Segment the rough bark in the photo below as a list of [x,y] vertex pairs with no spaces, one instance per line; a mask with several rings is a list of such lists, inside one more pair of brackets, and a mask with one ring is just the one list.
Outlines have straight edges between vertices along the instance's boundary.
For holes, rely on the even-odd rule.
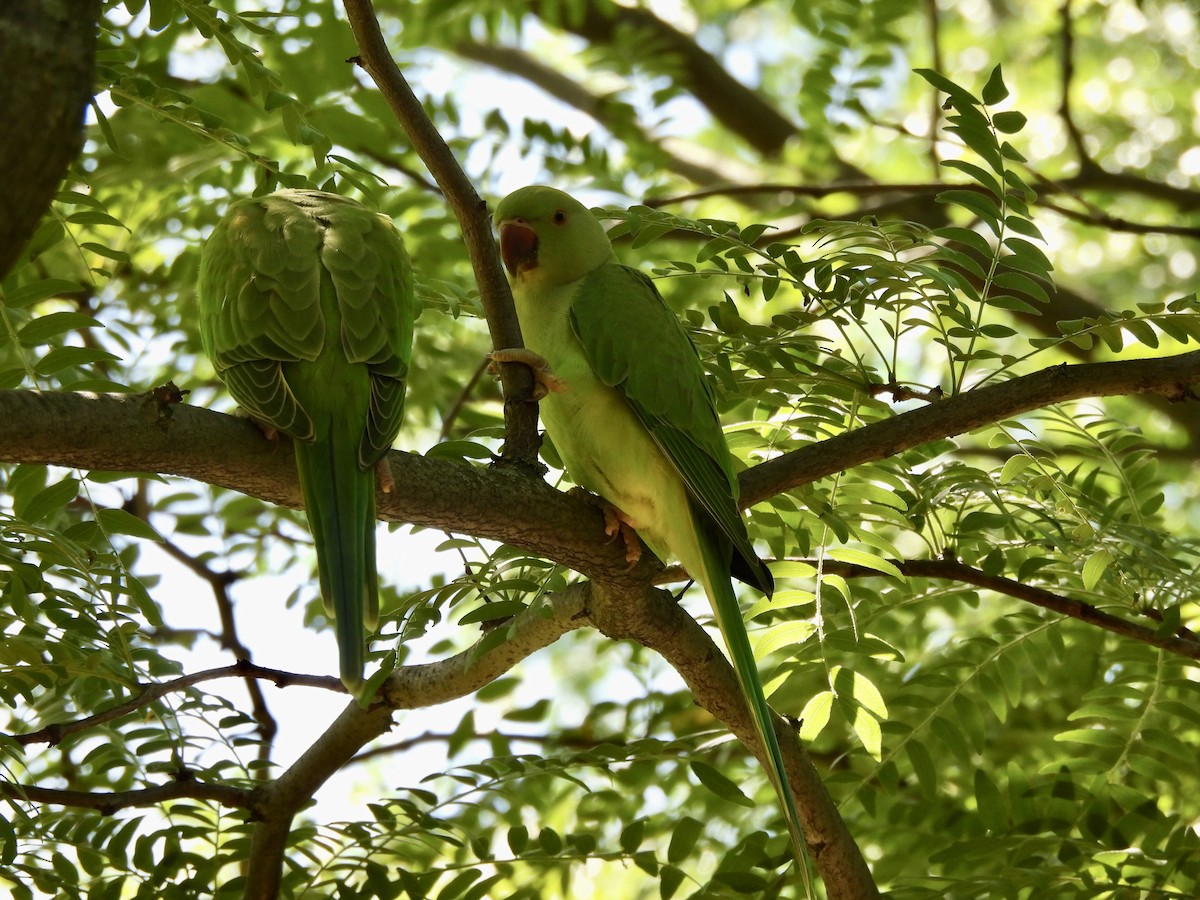
[[4,111],[4,124],[0,134],[0,169],[5,179],[4,203],[0,203],[0,277],[7,274],[21,254],[68,168],[82,148],[84,113],[91,97],[100,0],[6,0],[0,7],[0,109]]

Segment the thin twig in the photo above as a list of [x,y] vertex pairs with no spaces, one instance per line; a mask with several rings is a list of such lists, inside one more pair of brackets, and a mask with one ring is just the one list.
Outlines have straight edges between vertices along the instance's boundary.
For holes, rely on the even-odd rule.
[[459,415],[483,374],[489,367],[490,361],[485,357],[480,363],[470,378],[460,391],[452,405],[443,418],[438,437],[438,443],[446,441],[449,437],[452,429]]
[[203,682],[232,677],[270,680],[278,687],[293,685],[312,687],[344,693],[345,689],[338,678],[331,676],[311,676],[262,667],[246,662],[240,662],[233,665],[197,672],[164,682],[147,685],[134,696],[104,711],[72,721],[51,724],[32,732],[6,736],[21,745],[44,743],[55,746],[66,737],[136,712],[162,697]]
[[1085,212],[1071,209],[1058,204],[1041,199],[1037,204],[1074,221],[1116,232],[1136,234],[1163,234],[1194,238],[1200,238],[1200,226],[1173,225],[1162,223],[1139,223],[1103,212]]
[[252,789],[236,788],[228,785],[202,782],[182,773],[175,782],[142,789],[112,792],[96,792],[56,789],[21,784],[0,779],[0,796],[10,799],[96,810],[107,816],[125,808],[154,806],[171,800],[184,799],[210,800],[232,808],[251,808],[254,804],[254,793]]
[[1074,31],[1071,10],[1071,0],[1064,0],[1060,9],[1061,27],[1060,58],[1061,89],[1059,113],[1064,123],[1068,136],[1077,156],[1081,172],[1086,172],[1100,168],[1088,153],[1082,133],[1075,122],[1072,108],[1071,93],[1074,77]]
[[[219,643],[222,648],[232,653],[239,662],[251,663],[251,651],[240,639],[229,588],[242,576],[229,570],[217,572],[165,537],[160,545],[166,553],[208,584],[212,592],[221,624]],[[278,724],[270,710],[257,679],[251,675],[246,675],[245,684],[251,703],[253,717],[258,725],[259,732],[258,759],[264,763],[271,759],[274,740],[278,732]],[[137,490],[127,506],[130,512],[149,524],[150,506],[146,493],[146,480],[139,480]],[[258,770],[264,778],[267,768],[263,767]]]
[[[945,72],[940,40],[941,36],[941,24],[938,7],[938,0],[926,0],[926,6],[931,52],[931,66],[933,70],[940,73]],[[938,91],[932,89],[930,101],[930,120],[928,150],[935,178],[940,171],[940,158],[938,150],[938,136],[941,128],[942,104]]]
[[[1174,636],[1162,635],[1157,631],[1102,611],[1090,604],[1074,600],[1057,593],[1001,576],[994,576],[955,560],[928,559],[924,560],[888,560],[906,576],[953,580],[1015,598],[1097,627],[1119,636],[1147,644],[1186,658],[1200,660],[1200,642],[1189,629],[1183,628]],[[880,571],[862,566],[827,559],[822,562],[824,572],[846,578],[880,576]]]

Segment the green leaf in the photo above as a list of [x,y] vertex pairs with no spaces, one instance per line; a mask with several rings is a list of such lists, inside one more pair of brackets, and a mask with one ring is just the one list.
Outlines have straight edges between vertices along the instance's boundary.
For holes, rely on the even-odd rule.
[[1113,554],[1106,548],[1102,548],[1090,555],[1084,563],[1082,574],[1082,579],[1086,590],[1093,591],[1106,570],[1113,563]]
[[914,773],[917,777],[922,789],[926,795],[934,795],[939,789],[939,779],[931,757],[927,748],[921,742],[911,738],[905,746],[905,751],[913,768]]
[[933,86],[949,96],[952,103],[958,108],[962,109],[978,104],[978,100],[969,92],[941,74],[931,69],[918,68],[913,71],[922,77]]
[[91,316],[83,313],[65,311],[52,313],[32,320],[20,329],[17,334],[19,342],[26,346],[36,346],[45,343],[66,332],[93,327],[102,327],[100,322]]
[[1087,728],[1089,729],[1074,729],[1057,733],[1054,737],[1055,742],[1069,742],[1110,749],[1117,749],[1123,747],[1125,743],[1124,737],[1111,731]]
[[94,210],[86,210],[70,214],[66,220],[69,224],[113,226],[129,229],[121,222],[107,213]]
[[1004,83],[1001,66],[997,65],[992,71],[981,93],[984,104],[990,106],[1001,102],[1009,96],[1009,92]]
[[1006,111],[994,114],[992,121],[997,130],[1003,133],[1009,134],[1013,134],[1021,131],[1027,123],[1027,117],[1018,111]]
[[[753,636],[753,647],[756,658],[761,659],[780,649],[787,648],[795,648],[807,641],[816,632],[816,624],[808,620],[792,620],[769,626]],[[768,605],[767,609],[773,608]]]
[[692,760],[691,769],[701,784],[721,799],[748,808],[753,808],[756,804],[744,794],[736,784],[711,766],[698,760]]
[[24,308],[46,299],[53,297],[83,293],[85,288],[77,282],[70,280],[58,278],[45,278],[26,284],[8,293],[3,298],[3,305],[11,309]]
[[527,604],[521,600],[499,600],[486,602],[462,615],[458,620],[458,624],[465,625],[510,618],[527,609]]
[[839,561],[867,568],[898,579],[903,579],[904,575],[898,567],[891,561],[870,553],[852,548],[836,547],[826,551],[829,557]]
[[120,508],[103,508],[97,510],[97,520],[106,532],[111,533],[123,534],[160,543],[164,541],[163,537],[146,521]]
[[880,719],[888,719],[888,710],[882,696],[875,685],[863,673],[841,666],[834,666],[830,671],[831,687],[841,701],[846,701],[852,699],[855,705],[865,708]]
[[80,481],[73,477],[67,477],[33,495],[24,502],[20,502],[21,498],[14,496],[14,514],[32,525],[40,522],[52,513],[62,509],[78,495]]
[[99,362],[117,362],[120,358],[107,351],[92,347],[61,346],[52,348],[35,363],[34,369],[39,375],[46,376],[54,375],[70,368],[77,368]]
[[1000,184],[992,174],[978,166],[961,160],[945,160],[941,164],[947,168],[956,169],[965,173],[973,180],[989,190],[992,195],[999,199],[1004,195]]
[[699,820],[685,815],[674,824],[667,854],[668,861],[677,864],[686,859],[693,850],[698,839],[703,830],[703,825]]
[[483,874],[477,869],[471,868],[460,872],[438,893],[438,900],[455,900],[473,883]]
[[507,843],[511,852],[515,856],[520,856],[529,845],[529,838],[528,829],[522,825],[510,827],[507,833]]
[[995,233],[1000,234],[1000,224],[1003,218],[999,208],[991,197],[979,192],[956,189],[939,192],[936,197],[936,202],[957,206],[966,210],[981,218]]
[[642,844],[645,833],[645,819],[638,819],[625,827],[622,831],[619,838],[619,845],[626,854],[633,854]]
[[661,867],[659,878],[659,892],[660,900],[670,900],[684,881],[685,874],[682,870],[670,865]]
[[980,817],[990,832],[995,833],[1003,833],[1007,825],[1007,819],[1001,794],[996,784],[984,769],[976,769],[974,777],[974,790],[977,809]]
[[824,729],[830,720],[834,699],[834,693],[830,690],[825,690],[811,697],[799,715],[800,722],[799,739],[806,744],[810,743],[816,739]]
[[1031,456],[1019,453],[1006,460],[999,477],[999,483],[1006,485],[1016,481],[1025,470],[1036,465],[1036,460]]

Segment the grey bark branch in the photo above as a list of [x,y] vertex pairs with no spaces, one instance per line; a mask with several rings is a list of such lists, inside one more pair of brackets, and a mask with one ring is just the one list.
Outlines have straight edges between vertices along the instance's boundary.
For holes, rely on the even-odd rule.
[[[144,471],[185,476],[298,509],[302,504],[296,472],[286,439],[269,442],[250,421],[189,406],[163,404],[149,395],[104,395],[0,390],[0,460],[115,471]],[[1090,397],[1158,393],[1176,401],[1190,396],[1190,387],[1200,382],[1200,350],[1163,358],[1058,366],[963,393],[796,450],[745,471],[741,476],[741,503],[747,507],[808,482],[942,438],[949,437],[1058,402]],[[594,505],[515,473],[393,451],[388,458],[400,490],[377,496],[381,519],[463,532],[508,543],[538,553],[592,577],[612,576],[625,570],[624,552],[602,540],[602,518]],[[647,576],[658,568],[643,562],[634,573]]]
[[[189,406],[163,404],[149,395],[104,395],[0,390],[0,460],[115,471],[142,471],[185,476],[294,508],[303,506],[295,466],[285,438],[269,442],[250,421]],[[1200,350],[1164,358],[1058,366],[963,393],[790,452],[741,473],[741,505],[747,507],[814,480],[1058,402],[1091,397],[1155,393],[1177,400],[1190,396],[1190,387],[1200,382]],[[380,519],[462,532],[505,542],[542,555],[594,578],[611,577],[626,570],[623,550],[603,539],[602,517],[594,505],[516,473],[393,451],[388,458],[399,490],[377,496]],[[649,577],[661,567],[644,559],[633,574]]]

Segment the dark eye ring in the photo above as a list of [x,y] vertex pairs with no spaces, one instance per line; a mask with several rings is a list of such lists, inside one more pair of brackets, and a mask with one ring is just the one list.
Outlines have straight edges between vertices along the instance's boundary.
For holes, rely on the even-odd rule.
[[553,217],[553,222],[556,224],[563,224],[566,220],[566,214],[564,210],[559,209],[554,212]]

